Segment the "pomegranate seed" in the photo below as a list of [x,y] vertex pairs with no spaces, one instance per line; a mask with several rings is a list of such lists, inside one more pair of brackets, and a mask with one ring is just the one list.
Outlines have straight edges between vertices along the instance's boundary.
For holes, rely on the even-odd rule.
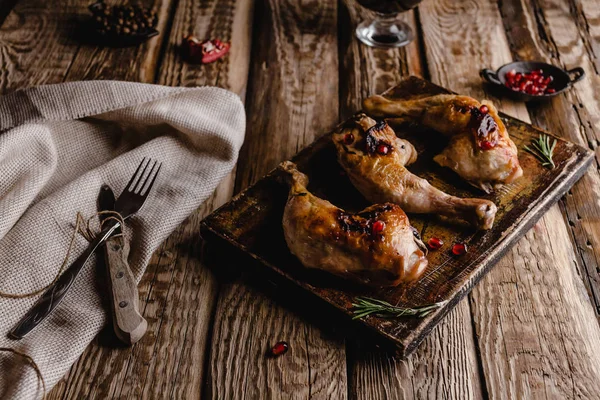
[[506,78],[506,86],[513,90],[523,92],[533,96],[541,95],[548,92],[547,86],[552,82],[554,78],[551,75],[545,76],[542,69],[537,69],[524,74],[520,73],[517,73],[513,75],[507,73]]
[[385,227],[385,223],[382,221],[377,221],[373,223],[372,228],[372,232],[375,234],[379,233],[383,231]]
[[436,237],[431,237],[428,241],[428,247],[432,250],[436,250],[442,247],[444,243],[443,242],[442,240]]
[[485,105],[481,105],[479,109],[482,114],[487,114],[489,112],[489,108]]
[[489,150],[495,147],[495,146],[492,142],[488,141],[483,141],[482,143],[481,141],[480,148],[483,150]]
[[460,243],[455,243],[452,248],[452,252],[454,255],[459,256],[463,255],[467,252],[467,248],[466,244]]
[[348,145],[353,143],[354,141],[354,135],[351,133],[347,133],[344,137],[344,143]]
[[288,350],[289,347],[286,341],[280,341],[275,344],[271,349],[271,355],[276,357],[285,354]]
[[522,81],[519,86],[519,90],[521,91],[525,91],[528,86],[529,86],[530,82],[528,81]]
[[510,78],[514,78],[516,74],[516,70],[514,69],[510,70],[510,71],[506,73],[506,77],[510,79]]
[[378,153],[382,155],[387,155],[389,151],[389,147],[387,145],[383,144],[379,144],[376,149],[377,153]]
[[552,88],[550,88],[546,90],[547,95],[548,94],[552,94],[556,92],[556,90]]

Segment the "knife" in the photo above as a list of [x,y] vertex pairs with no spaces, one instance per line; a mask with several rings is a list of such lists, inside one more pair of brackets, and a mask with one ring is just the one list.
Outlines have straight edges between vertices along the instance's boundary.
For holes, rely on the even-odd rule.
[[[90,243],[87,247],[43,293],[33,305],[17,323],[8,334],[10,339],[20,340],[46,319],[62,301],[85,265],[90,258],[121,225],[121,221],[113,220],[107,222],[103,228]],[[115,210],[119,213],[123,220],[127,220],[138,212],[144,205],[159,174],[162,165],[159,161],[144,157],[125,188],[115,203]],[[122,309],[133,305],[123,303]]]
[[[108,285],[110,289],[113,326],[116,336],[125,343],[131,345],[140,340],[147,330],[147,322],[139,312],[139,296],[136,282],[129,266],[127,259],[129,251],[129,245],[121,234],[121,228],[119,227],[111,238],[107,239],[104,252],[107,269]],[[98,199],[99,211],[113,211],[115,203],[114,193],[108,185],[102,185]],[[104,221],[112,215],[102,213],[99,220]]]

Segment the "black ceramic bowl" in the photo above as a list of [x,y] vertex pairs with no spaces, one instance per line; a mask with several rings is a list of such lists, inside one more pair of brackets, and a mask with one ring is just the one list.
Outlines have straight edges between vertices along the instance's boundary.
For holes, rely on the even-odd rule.
[[[566,70],[547,63],[539,62],[518,61],[503,65],[495,72],[489,69],[481,69],[480,76],[490,84],[501,87],[507,93],[518,100],[527,101],[532,101],[546,99],[557,95],[569,89],[575,83],[582,79],[585,75],[584,70],[580,67],[574,68],[570,70]],[[555,89],[555,92],[550,94],[533,95],[513,90],[506,86],[506,74],[513,69],[518,73],[528,73],[539,69],[543,70],[544,75],[550,75],[554,78],[549,87]]]

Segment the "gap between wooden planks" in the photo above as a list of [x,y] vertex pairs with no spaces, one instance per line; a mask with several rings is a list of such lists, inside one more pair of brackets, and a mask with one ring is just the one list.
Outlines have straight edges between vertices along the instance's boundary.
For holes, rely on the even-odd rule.
[[[412,356],[405,360],[395,359],[387,353],[371,349],[362,342],[364,338],[352,338],[348,345],[348,362],[350,378],[350,397],[358,399],[373,399],[377,398],[398,399],[429,398],[482,398],[483,392],[468,301],[462,301],[430,334]],[[348,77],[341,91],[342,114],[347,117],[360,108],[362,99],[369,95],[381,92],[397,83],[402,77],[412,74],[423,76],[429,73],[422,44],[418,41],[401,50],[384,50],[367,48],[356,40],[351,29],[360,18],[362,9],[348,0],[346,9],[341,12],[340,31],[340,59],[344,60],[340,76]],[[420,30],[417,13],[406,13],[406,20],[418,35]]]
[[[600,359],[593,350],[600,344],[600,330],[594,317],[594,313],[573,259],[574,249],[569,239],[569,231],[556,205],[542,219],[474,290],[470,296],[481,363],[487,391],[491,397],[587,397],[599,392]],[[497,66],[510,61],[511,55],[496,2],[472,1],[461,3],[443,1],[422,3],[420,11],[428,62],[433,80],[459,92],[481,97],[489,97],[491,93],[483,93],[477,75],[479,69],[490,65]],[[502,110],[527,121],[529,117],[523,104],[503,100],[499,103]]]
[[[236,191],[244,188],[334,126],[338,121],[337,5],[335,1],[323,0],[312,1],[309,8],[297,1],[262,0],[256,2],[254,47],[247,103],[248,125],[246,141],[241,153],[238,169]],[[320,329],[302,317],[246,283],[235,282],[222,285],[216,310],[210,357],[207,398],[345,398],[347,391],[345,366],[346,360],[343,336],[330,326]],[[278,340],[286,340],[290,345],[290,350],[284,357],[269,359],[264,355]],[[235,268],[244,269],[243,264]]]
[[[50,398],[150,398],[163,397],[186,398],[199,396],[201,392],[208,333],[218,288],[215,278],[200,262],[201,241],[198,235],[199,220],[228,199],[233,191],[234,175],[224,180],[210,199],[169,237],[154,255],[140,284],[140,295],[145,301],[143,312],[149,323],[148,333],[135,347],[115,349],[110,327],[94,341],[65,378],[52,391]],[[178,86],[216,85],[232,90],[244,98],[250,54],[252,4],[251,0],[207,1],[200,2],[180,0],[176,2],[156,1],[161,23],[161,35],[137,49],[100,49],[69,42],[57,53],[66,59],[58,66],[45,68],[37,72],[43,75],[49,72],[66,75],[68,80],[91,79],[119,79],[151,82],[156,79],[157,83]],[[182,36],[194,32],[200,37],[216,37],[232,41],[233,47],[229,56],[222,61],[206,66],[195,66],[181,62],[178,49]],[[36,24],[41,11],[49,13],[38,36],[49,35],[64,42],[74,27],[64,21],[73,13],[86,13],[88,2],[76,1],[56,13],[42,4],[33,8],[30,4],[17,7],[9,17]],[[13,33],[22,36],[19,25]]]
[[[564,319],[557,324],[541,324],[543,329],[549,328],[549,335],[542,338],[538,349],[514,348],[524,341],[522,337],[524,326],[533,321],[537,323],[553,316],[536,314],[541,306],[548,312],[567,301],[568,312],[574,307],[576,312],[572,315],[585,317],[590,313],[577,290],[581,287],[581,282],[573,272],[573,265],[567,257],[569,249],[560,249],[562,240],[569,236],[565,228],[553,227],[556,222],[547,217],[539,224],[545,229],[541,234],[542,245],[524,245],[524,252],[513,260],[528,268],[537,266],[536,255],[542,259],[554,256],[567,265],[566,272],[560,270],[560,275],[553,274],[544,267],[541,271],[526,272],[524,276],[516,278],[510,274],[504,278],[503,291],[514,294],[508,304],[503,303],[504,296],[498,295],[472,294],[472,302],[475,313],[475,328],[480,336],[475,344],[480,344],[482,353],[482,365],[486,380],[486,387],[490,394],[498,394],[503,389],[499,383],[503,383],[503,378],[508,378],[510,393],[515,395],[524,394],[541,395],[542,391],[570,396],[568,379],[581,379],[588,384],[589,378],[597,372],[596,365],[589,360],[589,353],[579,351],[581,343],[594,344],[598,334],[593,326],[581,327],[582,321],[575,321],[574,326],[564,328]],[[435,7],[424,2],[420,11],[427,54],[427,61],[434,81],[461,92],[477,94],[481,93],[475,71],[482,66],[498,66],[507,58],[505,34],[489,27],[500,26],[495,3],[489,2],[467,2],[457,5],[440,2]],[[118,54],[112,51],[90,52],[68,42],[57,44],[44,35],[58,35],[64,28],[55,23],[45,24],[39,22],[52,21],[60,15],[40,4],[36,9],[31,2],[19,10],[24,14],[31,14],[26,20],[27,30],[21,26],[17,15],[9,16],[7,23],[3,28],[15,44],[31,41],[31,52],[19,54],[19,46],[7,46],[7,54],[11,57],[8,61],[8,72],[0,82],[3,90],[12,89],[28,84],[58,82],[67,76],[71,79],[102,77],[136,80],[148,80],[157,72],[156,65],[149,69],[135,69],[136,65],[146,64],[146,59],[139,59],[125,68],[120,68],[122,59],[130,60],[131,55]],[[387,383],[390,395],[402,395],[395,385],[407,385],[405,375],[412,376],[410,392],[420,396],[451,393],[452,388],[459,390],[467,388],[467,394],[478,397],[477,385],[469,377],[465,377],[474,367],[471,362],[459,362],[466,370],[459,369],[452,371],[441,362],[442,368],[436,363],[427,364],[428,359],[422,360],[415,357],[415,369],[407,368],[405,372],[398,372],[398,364],[385,357],[372,365],[373,373],[379,373],[383,382]],[[165,282],[178,282],[183,279],[182,272],[186,270],[185,258],[171,250],[177,250],[184,254],[197,252],[197,244],[191,242],[187,248],[178,245],[180,240],[186,238],[190,240],[193,232],[182,229],[175,234],[173,242],[167,242],[163,248],[162,258],[155,262],[174,269],[164,276],[156,274],[150,282],[144,282],[146,293],[153,292],[148,300],[161,303],[149,306],[148,312],[156,315],[155,322],[161,326],[166,321],[166,327],[170,324],[165,315],[172,310],[165,307],[163,296],[168,296],[173,290],[169,284],[165,286]],[[104,389],[115,395],[115,386],[121,383],[121,378],[112,375],[112,371],[106,371],[105,375],[87,374],[88,378],[97,377],[89,387],[84,375],[77,377],[74,370],[74,379],[69,386],[69,395],[101,394]],[[164,363],[152,366],[152,373],[148,373],[148,380],[140,387],[130,388],[131,381],[135,379],[135,369],[129,372],[132,376],[129,385],[125,385],[120,393],[125,397],[143,393],[150,394],[154,383],[155,373],[160,375],[161,371],[175,370],[174,358],[181,357],[176,365],[183,365],[184,370],[188,368],[185,363],[190,360],[179,356],[166,354],[168,359]],[[432,343],[432,350],[445,354],[452,359],[464,359],[464,349],[452,347],[453,341],[468,341],[468,334],[456,340],[457,329],[466,322],[460,319],[448,322],[449,331],[440,332],[439,343]],[[165,75],[164,82],[185,85],[194,82],[219,82],[220,69],[210,70],[203,76],[198,77],[199,72],[181,65],[179,70],[163,69]],[[560,364],[554,369],[550,364],[554,361],[551,357],[554,349],[548,345],[552,340],[562,344],[566,350],[576,350],[571,357],[565,359],[568,365]],[[107,349],[96,347],[97,353],[92,353],[82,359],[79,364],[94,365],[98,368],[105,368],[112,361],[118,364],[119,359],[103,358],[99,356]],[[151,361],[153,356],[160,355],[161,348],[167,343],[170,330],[163,329],[155,348],[147,347],[136,356]],[[471,65],[467,68],[469,80],[464,78],[468,75],[456,75],[457,70],[456,65],[464,66],[464,61],[457,64],[451,64],[464,56],[477,56],[483,65]],[[181,14],[181,27],[189,28],[199,26],[192,23],[186,15],[195,9],[188,2],[180,1],[177,9]],[[186,385],[185,379],[172,382],[171,393],[196,393],[199,389],[193,385]],[[218,203],[228,196],[232,188],[231,181],[216,197]],[[529,297],[538,289],[545,296],[537,299],[524,298],[522,285],[530,288],[524,293]],[[506,345],[511,344],[504,352],[484,346],[494,342]],[[503,48],[499,56],[487,48],[492,44],[497,45],[498,37]],[[553,284],[558,284],[560,297],[554,299],[548,289]],[[519,320],[521,310],[510,310],[523,305],[527,306],[526,321]],[[493,329],[482,328],[482,321],[489,318],[494,322],[490,326],[500,330],[492,334]],[[174,21],[172,34],[169,40],[169,46],[175,46],[180,37],[174,37],[176,30]],[[66,9],[81,9],[81,2],[65,2]],[[203,328],[191,328],[192,338],[201,337]],[[543,274],[550,274],[550,281],[536,282],[534,278]],[[550,253],[554,239],[559,241],[559,253]],[[209,6],[202,10],[205,14],[196,18],[206,18],[214,10]],[[458,15],[465,15],[463,24],[457,26],[454,19]],[[581,56],[577,53],[563,57],[569,62]],[[192,353],[197,357],[202,346],[195,343]],[[197,372],[189,370],[185,373],[195,374],[191,382],[198,383],[199,378]],[[161,52],[156,49],[144,49],[157,58]],[[479,21],[476,25],[482,30],[461,28],[471,25],[474,21]],[[484,290],[491,283],[484,281],[475,291]],[[17,68],[17,65],[36,65],[35,69]],[[529,235],[531,243],[538,243],[534,232]],[[582,388],[572,382],[571,387],[574,393]],[[428,378],[427,375],[439,372],[439,379]],[[550,216],[560,220],[556,207]],[[369,387],[362,387],[360,394],[369,393]],[[517,111],[521,118],[525,120],[521,106]],[[567,344],[563,339],[570,336],[575,338]],[[385,63],[388,58],[382,55],[378,62]],[[500,368],[494,366],[498,359],[502,361]],[[572,125],[579,127],[587,122],[584,113],[583,122],[578,125]],[[168,11],[161,2],[161,13]],[[22,35],[26,31],[33,35],[28,38]],[[490,312],[490,316],[481,315],[486,309]],[[376,80],[380,85],[388,77]],[[584,2],[580,9],[585,10],[588,3]],[[592,227],[588,227],[588,232],[598,232]],[[591,222],[582,217],[582,224]],[[155,272],[162,266],[154,265]],[[152,292],[149,287],[152,281],[154,285]],[[18,60],[13,66],[9,60]],[[452,57],[447,57],[448,50],[452,53]],[[509,320],[508,331],[504,325]],[[567,315],[567,322],[574,322]],[[555,8],[561,4],[549,4]],[[44,41],[36,40],[40,37],[45,37]],[[512,265],[503,267],[509,271]],[[491,304],[484,303],[489,297]],[[199,302],[204,299],[189,299]],[[144,53],[140,51],[139,56],[143,58]],[[198,262],[191,256],[192,263]],[[176,258],[184,261],[175,263]],[[448,374],[452,374],[453,378],[448,379]],[[573,368],[573,372],[569,374],[569,368]],[[597,87],[596,81],[594,85],[587,88]],[[552,232],[558,228],[558,234]],[[205,310],[199,313],[207,315]],[[581,30],[579,23],[576,29]],[[509,107],[503,110],[510,112]],[[570,22],[567,27],[574,26]],[[566,288],[561,286],[566,282]],[[478,309],[485,305],[485,309]],[[584,130],[588,135],[589,130]],[[440,33],[436,34],[436,28]]]

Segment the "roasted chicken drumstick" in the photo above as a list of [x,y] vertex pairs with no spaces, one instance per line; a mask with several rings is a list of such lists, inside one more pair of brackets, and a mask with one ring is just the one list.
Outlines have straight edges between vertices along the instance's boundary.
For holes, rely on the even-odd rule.
[[417,154],[410,142],[396,137],[395,132],[383,121],[378,123],[364,114],[358,114],[333,135],[333,140],[337,149],[338,161],[345,170],[354,186],[372,203],[391,202],[399,205],[404,210],[409,213],[438,214],[467,221],[479,229],[488,229],[492,227],[497,208],[493,202],[484,199],[460,198],[445,193],[432,186],[427,180],[418,177],[404,167],[416,160]]
[[449,145],[433,159],[441,165],[452,169],[465,180],[488,193],[499,185],[510,183],[523,174],[517,155],[517,148],[509,136],[505,126],[499,117],[496,108],[489,102],[480,103],[471,97],[454,95],[438,95],[409,100],[391,100],[385,97],[376,95],[366,99],[363,105],[366,113],[377,118],[388,118],[395,122],[415,122],[433,129],[449,137]]
[[284,162],[280,167],[286,172],[290,186],[288,199],[284,210],[283,225],[285,239],[290,250],[306,267],[319,269],[358,282],[378,286],[393,286],[419,278],[427,267],[426,248],[410,224],[406,215],[399,206],[391,203],[373,205],[356,214],[350,214],[307,191],[308,177],[297,169],[293,162]]

